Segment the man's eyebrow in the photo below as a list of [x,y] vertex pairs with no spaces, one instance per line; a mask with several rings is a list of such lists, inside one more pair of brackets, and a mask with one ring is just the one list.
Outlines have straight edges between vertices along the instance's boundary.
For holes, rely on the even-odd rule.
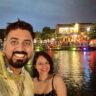
[[[10,38],[10,40],[17,40],[19,39],[15,37],[11,37],[13,38]],[[30,39],[26,39],[23,41],[31,42],[31,40]]]
[[19,38],[13,37],[9,39],[13,40],[11,39],[16,40]]
[[29,39],[23,41],[26,42],[30,42],[31,44],[31,40],[27,40]]
[[30,41],[31,43],[31,40],[27,39],[23,41]]

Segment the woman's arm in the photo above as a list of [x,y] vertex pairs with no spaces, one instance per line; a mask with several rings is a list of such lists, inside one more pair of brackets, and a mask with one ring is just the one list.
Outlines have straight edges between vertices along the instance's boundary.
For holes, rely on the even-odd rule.
[[55,87],[54,85],[57,95],[58,96],[67,96],[67,90],[66,86],[62,77],[58,75],[57,74],[54,78],[54,81],[55,85],[54,83]]

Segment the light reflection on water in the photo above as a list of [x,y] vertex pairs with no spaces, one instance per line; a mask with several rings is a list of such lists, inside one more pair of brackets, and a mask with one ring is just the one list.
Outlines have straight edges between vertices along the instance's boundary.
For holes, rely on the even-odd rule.
[[[66,84],[68,92],[68,96],[96,96],[96,51],[92,51],[88,52],[84,51],[85,52],[79,51],[54,51],[48,50],[49,55],[52,57],[55,65],[55,71],[62,75],[64,78],[64,80]],[[31,65],[29,64],[27,64],[27,69],[31,74]]]
[[[68,96],[82,96],[80,95],[85,96],[96,96],[96,91],[95,93],[96,89],[96,83],[94,82],[96,82],[95,78],[96,80],[96,51],[87,52],[77,51],[49,51],[48,53],[53,57],[54,57],[55,66],[59,66],[57,67],[58,69],[58,73],[60,73],[64,78],[64,80],[67,86],[68,90]],[[95,87],[94,85],[95,84]]]

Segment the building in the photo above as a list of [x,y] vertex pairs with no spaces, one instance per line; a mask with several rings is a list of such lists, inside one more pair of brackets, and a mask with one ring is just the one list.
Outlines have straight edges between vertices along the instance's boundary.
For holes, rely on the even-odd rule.
[[71,44],[75,43],[75,44],[79,43],[80,45],[81,42],[85,42],[88,41],[89,38],[88,37],[89,32],[91,32],[96,31],[96,23],[72,23],[70,24],[57,24],[56,27],[55,33],[58,34],[58,33],[62,34],[62,42],[67,42],[69,44],[70,43]]

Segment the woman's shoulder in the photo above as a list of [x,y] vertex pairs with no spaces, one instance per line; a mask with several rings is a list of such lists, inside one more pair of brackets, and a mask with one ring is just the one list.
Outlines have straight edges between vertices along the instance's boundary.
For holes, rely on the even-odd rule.
[[34,77],[33,79],[32,77],[32,81],[37,84],[39,82],[37,78],[38,77]]
[[34,78],[32,77],[33,82],[34,81],[37,81],[37,78],[35,76]]
[[59,74],[55,74],[54,77],[54,81],[55,85],[57,85],[61,83],[65,83],[64,82],[63,76]]
[[63,76],[59,74],[55,74],[54,77],[54,78],[56,81],[61,80],[63,80]]
[[[55,88],[55,90],[58,92],[58,95],[60,93],[60,94],[65,94],[66,91],[66,85],[64,81],[64,77],[61,75],[60,74],[56,74],[54,78],[54,86],[55,86],[54,88]],[[63,95],[63,96],[66,96],[66,95]],[[64,90],[65,90],[65,91]],[[61,92],[61,93],[60,92]]]

